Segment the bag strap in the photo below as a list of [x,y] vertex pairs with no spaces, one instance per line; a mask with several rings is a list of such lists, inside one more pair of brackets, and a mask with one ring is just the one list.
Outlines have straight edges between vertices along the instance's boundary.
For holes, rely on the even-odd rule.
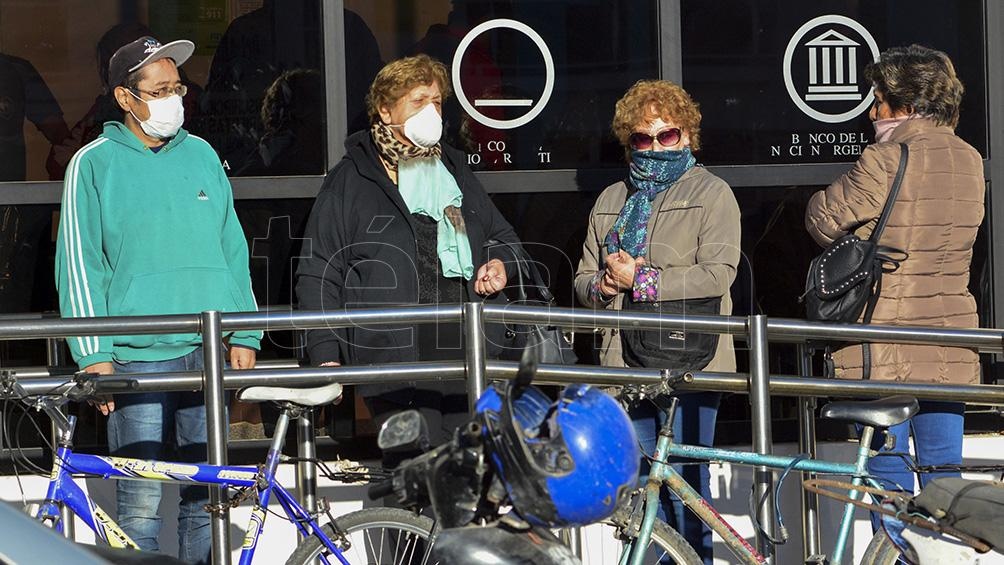
[[[877,245],[891,214],[892,209],[898,196],[909,157],[908,145],[900,142],[901,156],[896,175],[878,222],[869,239]],[[870,323],[882,288],[882,267],[880,262],[873,266],[875,283],[867,303],[865,312],[862,321],[866,324]],[[869,343],[862,343],[862,380],[869,380],[871,376],[871,349]]]
[[[490,247],[496,245],[503,245],[512,253],[517,264],[517,280],[518,284],[517,295],[518,301],[525,303],[527,300],[527,296],[525,284],[528,282],[537,292],[543,301],[549,303],[553,300],[553,296],[547,286],[543,284],[542,278],[536,268],[528,258],[526,253],[521,246],[518,247],[508,242],[493,239],[486,242],[484,247]],[[524,277],[529,280],[525,282]]]
[[[876,262],[872,265],[874,281],[872,291],[867,302],[862,322],[866,325],[870,323],[882,289],[882,263]],[[871,352],[870,343],[862,343],[862,380],[870,380],[871,374]]]
[[888,195],[878,222],[869,239],[871,241],[878,243],[891,214],[892,209],[896,201],[907,165],[909,156],[908,145],[900,142],[901,156],[897,172],[892,186]]

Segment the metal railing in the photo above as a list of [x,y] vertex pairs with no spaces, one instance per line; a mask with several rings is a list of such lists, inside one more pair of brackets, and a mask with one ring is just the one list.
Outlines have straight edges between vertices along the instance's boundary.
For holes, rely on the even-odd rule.
[[[557,325],[568,329],[591,330],[595,328],[672,329],[731,335],[746,341],[750,364],[750,374],[692,372],[678,386],[684,389],[747,393],[751,399],[754,450],[765,455],[772,452],[770,395],[799,396],[800,450],[814,452],[814,396],[873,397],[898,394],[983,405],[1004,405],[1004,385],[940,385],[877,381],[840,381],[802,376],[770,376],[768,370],[768,342],[802,343],[822,340],[946,345],[971,348],[988,353],[1004,353],[1004,331],[993,329],[958,329],[824,324],[759,316],[680,316],[524,306],[500,306],[471,303],[461,305],[411,306],[331,312],[205,313],[186,315],[96,318],[92,319],[0,319],[0,340],[49,339],[90,335],[193,333],[202,335],[205,369],[201,372],[119,375],[136,381],[136,391],[204,390],[206,402],[209,463],[226,463],[225,390],[253,386],[315,386],[336,381],[346,384],[386,383],[390,374],[398,381],[466,380],[471,403],[481,394],[488,379],[506,379],[516,375],[517,363],[485,359],[484,323]],[[310,368],[264,367],[249,371],[224,370],[221,335],[238,330],[299,330],[457,321],[464,324],[465,356],[463,361]],[[608,385],[657,382],[663,377],[659,369],[542,365],[538,373],[539,382],[558,384],[581,382]],[[212,518],[213,563],[229,563],[229,517],[222,513]],[[39,368],[23,368],[18,374],[33,377],[22,382],[28,394],[47,392],[68,379]],[[803,495],[803,541],[806,554],[818,552],[818,527],[813,496]],[[297,472],[301,501],[313,501],[316,472],[310,463],[300,463]],[[301,456],[314,452],[313,435],[302,421],[298,427],[298,447]],[[755,469],[757,495],[771,495],[773,478],[766,468]],[[765,527],[772,531],[771,504],[764,504],[759,519]],[[758,548],[770,558],[774,549],[765,537],[757,536]],[[223,501],[226,495],[219,487],[210,490],[214,502]],[[800,373],[809,373],[803,352]]]

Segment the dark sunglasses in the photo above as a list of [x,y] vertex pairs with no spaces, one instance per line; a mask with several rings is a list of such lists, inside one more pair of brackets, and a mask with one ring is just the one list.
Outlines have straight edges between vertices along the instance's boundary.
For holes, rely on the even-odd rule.
[[662,147],[669,147],[677,144],[681,138],[681,130],[678,128],[670,128],[659,132],[654,137],[648,134],[640,132],[634,132],[629,137],[629,141],[630,145],[633,150],[647,150],[651,148],[656,138]]

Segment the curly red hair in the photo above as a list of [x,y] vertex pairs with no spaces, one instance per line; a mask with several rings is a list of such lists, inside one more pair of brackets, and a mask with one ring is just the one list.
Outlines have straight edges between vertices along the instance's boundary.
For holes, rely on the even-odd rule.
[[671,122],[689,135],[691,150],[695,151],[700,149],[700,130],[701,114],[698,105],[683,88],[676,84],[665,80],[639,80],[616,103],[612,131],[622,145],[629,150],[629,138],[639,123],[646,123],[658,118]]

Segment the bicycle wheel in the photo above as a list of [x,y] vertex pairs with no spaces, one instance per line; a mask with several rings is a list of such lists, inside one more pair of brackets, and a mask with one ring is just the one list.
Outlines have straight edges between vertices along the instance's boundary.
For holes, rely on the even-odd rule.
[[[654,523],[650,541],[641,563],[648,565],[652,564],[665,565],[671,564],[682,565],[700,565],[704,563],[692,547],[677,531],[661,520],[657,519]],[[624,524],[618,523],[610,523],[617,529],[617,535],[625,545],[636,540],[636,534],[628,534],[624,529]]]
[[[369,508],[346,514],[335,519],[339,529],[345,533],[350,545],[347,549],[338,540],[330,523],[323,526],[327,535],[342,550],[346,559],[352,564],[390,565],[422,564],[433,525],[432,519],[402,509],[390,508]],[[331,554],[316,536],[311,536],[301,542],[287,560],[286,565],[304,565],[318,563],[318,556]],[[328,559],[334,564],[335,559]]]
[[878,531],[874,535],[867,548],[860,562],[861,565],[893,565],[897,563],[901,555],[900,551],[884,531]]

